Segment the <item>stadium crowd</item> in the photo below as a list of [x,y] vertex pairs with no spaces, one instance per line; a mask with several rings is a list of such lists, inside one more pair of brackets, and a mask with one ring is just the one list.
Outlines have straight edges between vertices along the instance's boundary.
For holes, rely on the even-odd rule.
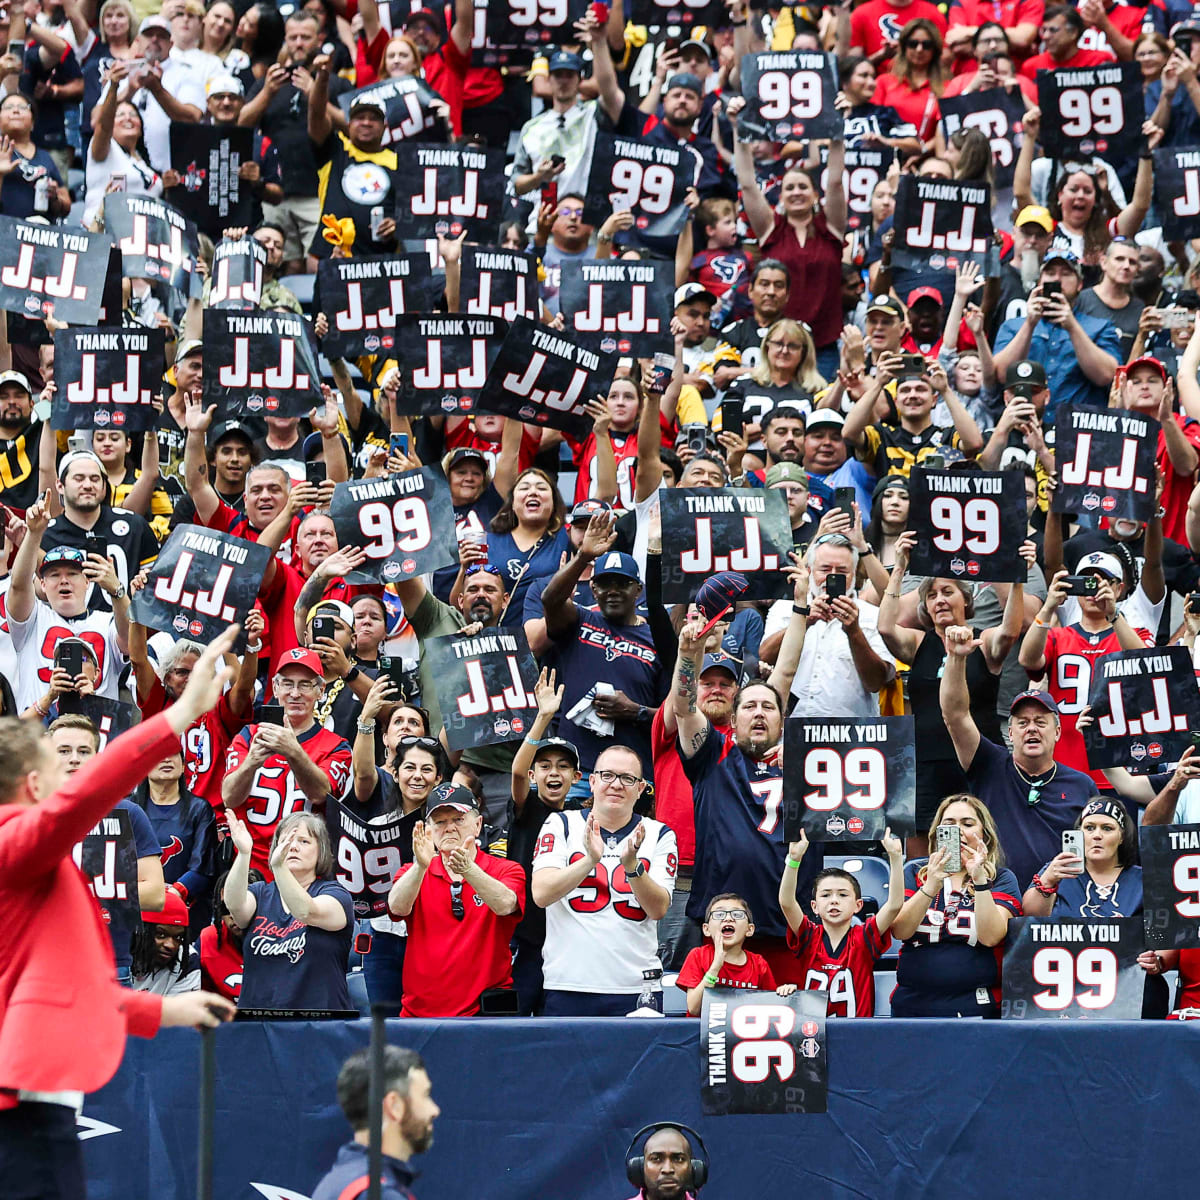
[[[890,1012],[907,1017],[1000,1015],[1000,956],[1014,916],[1137,916],[1142,908],[1138,826],[1200,821],[1200,750],[1150,776],[1090,769],[1081,728],[1096,663],[1115,651],[1196,641],[1200,616],[1200,241],[1168,241],[1154,190],[1153,147],[1200,147],[1200,21],[1185,3],[885,0],[765,9],[727,0],[717,22],[676,35],[633,23],[621,0],[584,9],[563,43],[501,67],[480,56],[473,0],[426,8],[364,0],[261,1],[33,0],[0,12],[0,214],[100,230],[107,197],[179,193],[171,131],[200,124],[251,127],[255,153],[239,170],[256,197],[250,234],[267,252],[262,310],[304,314],[320,344],[331,331],[311,286],[318,261],[404,252],[387,200],[398,170],[384,106],[338,99],[380,80],[420,79],[433,95],[428,139],[506,152],[506,216],[497,244],[536,257],[543,320],[562,328],[562,281],[590,260],[665,260],[674,264],[673,367],[626,356],[583,438],[489,413],[434,416],[403,412],[404,361],[324,357],[323,402],[304,419],[215,412],[203,390],[217,363],[203,336],[203,299],[178,304],[160,279],[122,280],[122,325],[165,330],[168,349],[155,434],[53,429],[55,322],[10,313],[0,341],[0,488],[5,538],[0,690],[4,715],[39,725],[69,774],[109,739],[82,702],[100,696],[148,720],[177,701],[204,646],[132,619],[131,604],[176,525],[199,524],[269,548],[269,562],[225,696],[121,804],[133,835],[140,922],[110,924],[119,981],[165,995],[205,987],[254,1010],[353,1011],[368,1000],[415,1018],[482,1014],[617,1015],[668,1008],[697,1014],[707,987],[825,990],[831,1016],[874,1016],[876,967],[897,971]],[[916,835],[863,844],[784,841],[781,808],[785,721],[906,714],[916,718]],[[665,489],[780,489],[795,543],[784,600],[737,600],[722,615],[661,600]],[[910,472],[916,465],[1015,472],[1026,496],[1025,581],[973,583],[911,574]],[[1003,153],[975,126],[947,134],[938,101],[994,90],[1023,113],[1008,185],[991,189],[995,240],[988,266],[893,263],[895,194],[902,176],[990,182]],[[424,467],[445,478],[457,525],[459,563],[399,582],[364,577],[362,548],[340,544],[329,506],[336,484]],[[1055,512],[1054,412],[1063,403],[1127,410],[1157,419],[1158,509],[1147,522]],[[497,627],[524,636],[537,661],[536,718],[522,736],[451,751],[427,643]],[[1037,71],[1136,62],[1149,118],[1137,161],[1054,160],[1040,150]],[[598,130],[692,152],[696,170],[679,239],[643,236],[626,208],[585,224],[588,169]],[[742,56],[768,49],[834,53],[845,139],[740,139]],[[1164,972],[1180,970],[1179,1008],[1200,1005],[1200,951],[1145,951],[1146,1016],[1168,1014]],[[864,205],[853,206],[844,154],[872,147],[889,153]],[[457,312],[462,238],[438,235],[439,312]],[[962,861],[936,845],[939,826],[958,827]],[[1068,829],[1082,831],[1082,856],[1062,850]],[[349,828],[380,831],[365,854]],[[826,863],[873,859],[879,874]]]

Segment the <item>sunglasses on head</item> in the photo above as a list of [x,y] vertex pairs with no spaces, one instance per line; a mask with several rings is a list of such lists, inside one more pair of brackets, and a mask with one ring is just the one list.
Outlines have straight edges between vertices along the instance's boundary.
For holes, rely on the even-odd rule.
[[491,574],[497,577],[501,577],[502,573],[500,568],[491,564],[481,563],[476,563],[467,567],[464,573],[465,577],[469,578],[474,575],[481,573],[486,573]]
[[435,738],[423,735],[408,735],[399,739],[399,745],[404,748],[416,746],[429,750],[433,750],[440,747],[440,742]]

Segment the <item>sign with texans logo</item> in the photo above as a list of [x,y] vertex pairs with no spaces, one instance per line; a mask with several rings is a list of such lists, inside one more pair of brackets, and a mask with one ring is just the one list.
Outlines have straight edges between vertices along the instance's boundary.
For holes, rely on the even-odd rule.
[[585,195],[583,220],[598,227],[613,211],[632,211],[635,231],[649,237],[677,237],[690,214],[685,203],[687,191],[696,181],[701,163],[696,154],[686,146],[670,145],[597,133]]
[[618,363],[618,355],[600,351],[569,338],[553,328],[524,317],[514,319],[490,369],[478,398],[477,411],[499,413],[529,424],[559,429],[585,439],[593,424],[586,412],[586,406],[596,395],[606,395]]
[[243,413],[258,417],[282,417],[305,416],[322,401],[318,352],[310,324],[304,316],[292,312],[249,313],[206,309],[203,318],[205,365],[203,387],[205,404],[217,403],[219,413]]
[[321,343],[322,351],[330,358],[377,354],[389,357],[396,347],[395,325],[398,317],[411,312],[427,312],[433,307],[435,289],[427,256],[415,254],[327,259],[318,264],[316,310],[325,313],[328,320],[328,332]]
[[1069,512],[1146,522],[1156,510],[1156,453],[1161,427],[1158,421],[1134,412],[1061,404],[1055,411],[1055,455],[1059,468],[1057,488],[1053,491],[1052,508],[1054,512]]
[[1007,1020],[1095,1019],[1137,1020],[1141,1018],[1145,974],[1136,962],[1144,946],[1143,922],[1139,916],[1096,920],[1021,917],[1010,921],[1002,965],[1003,995],[1000,1015]]
[[802,828],[811,841],[878,841],[888,827],[900,839],[915,833],[915,745],[914,720],[910,715],[869,720],[846,718],[794,718],[784,722],[784,758],[788,765],[783,782],[784,839],[796,841]]
[[533,689],[539,675],[523,631],[519,627],[515,630],[485,629],[473,637],[450,636],[427,639],[424,643],[425,660],[433,677],[449,748],[453,751],[522,739],[538,713]]
[[466,229],[468,240],[485,245],[496,243],[504,210],[505,156],[504,151],[465,146],[435,146],[404,142],[396,145],[397,169],[395,176],[397,183],[395,216],[398,238],[409,239],[443,236],[456,238]]
[[382,80],[366,87],[340,95],[337,101],[347,118],[354,105],[366,100],[382,105],[385,113],[385,126],[382,138],[382,146],[421,137],[428,131],[434,131],[431,140],[435,140],[442,123],[433,106],[440,99],[424,79],[416,76],[406,76],[399,78]]
[[[242,623],[255,602],[272,554],[270,548],[223,532],[196,525],[180,525],[173,530],[148,573],[146,585],[132,596],[131,618],[152,629],[163,630],[177,637],[207,643],[234,623]],[[239,652],[248,639],[242,629],[234,646]]]
[[51,404],[51,425],[54,430],[115,429],[132,434],[156,428],[159,416],[159,390],[165,365],[163,329],[97,327],[85,328],[73,327],[55,330],[54,391]]
[[1162,219],[1163,238],[1168,241],[1185,241],[1200,234],[1200,147],[1175,147],[1158,148],[1154,152],[1154,204]]
[[993,232],[991,213],[991,189],[989,184],[904,175],[898,183],[894,216],[895,242],[892,261],[903,268],[919,271],[931,268],[953,270],[969,260],[985,266]]
[[359,546],[365,551],[368,561],[362,569],[347,576],[349,582],[396,583],[458,562],[454,511],[447,482],[441,474],[428,467],[383,478],[337,483],[329,509],[341,547]]
[[833,103],[839,90],[834,55],[813,51],[794,51],[749,53],[741,59],[741,91],[747,102],[740,116],[738,128],[739,136],[744,139],[763,139],[776,142],[842,137],[844,120]]
[[1021,128],[1025,110],[1020,91],[1015,85],[1012,89],[998,87],[939,100],[943,134],[947,139],[962,128],[978,128],[989,138],[993,153],[994,186],[999,189],[1012,187],[1016,158],[1022,141]]
[[540,306],[536,257],[517,251],[464,245],[461,258],[459,311],[468,315],[477,314],[495,316],[511,323],[518,315],[537,320],[540,315]]
[[491,0],[486,9],[486,39],[492,46],[500,48],[539,49],[558,46],[575,41],[572,26],[588,12],[589,0]]
[[107,193],[104,202],[105,227],[122,255],[122,273],[124,278],[143,278],[166,284],[186,297],[199,297],[203,283],[198,271],[199,245],[196,225],[168,203],[153,197],[122,193]]
[[1023,474],[1012,471],[948,471],[914,467],[910,474],[910,505],[909,526],[919,537],[910,557],[913,575],[961,579],[969,582],[1026,581],[1028,569],[1019,552],[1025,537],[1027,525]]
[[1098,66],[1062,68],[1037,72],[1038,105],[1042,115],[1039,137],[1044,153],[1049,157],[1063,159],[1100,157],[1113,164],[1120,165],[1137,158],[1147,142],[1141,128],[1146,118],[1141,66],[1133,62],[1115,62]]
[[565,318],[568,335],[597,335],[599,349],[624,355],[645,356],[673,351],[670,323],[674,305],[674,266],[666,261],[633,261],[612,259],[565,262],[561,264],[560,309]]
[[181,176],[182,184],[169,190],[167,198],[187,220],[193,221],[197,229],[216,241],[226,228],[249,226],[254,220],[254,194],[252,182],[239,178],[242,164],[253,162],[254,131],[250,127],[231,124],[213,125],[172,122],[170,128],[170,159],[172,168]]
[[[881,180],[886,178],[895,156],[893,147],[846,147],[845,151],[845,166],[843,181],[848,210],[848,228],[855,229],[872,224],[871,205],[875,190]],[[828,191],[828,144],[824,143],[818,148],[822,166],[820,184],[822,195]]]
[[411,840],[414,815],[407,813],[395,813],[381,820],[364,821],[331,796],[327,801],[326,818],[335,861],[336,880],[351,894],[356,916],[360,918],[387,916],[387,896],[394,877],[404,862],[412,860]]
[[685,603],[693,599],[698,589],[712,574],[731,571],[746,574],[750,586],[741,599],[776,599],[791,593],[785,569],[790,565],[793,542],[786,498],[777,489],[675,489],[663,490],[660,500],[662,537],[662,600],[667,603]]
[[1153,949],[1200,948],[1200,824],[1162,826],[1141,826],[1138,830],[1138,844],[1141,863],[1144,900],[1143,914],[1146,947]]
[[1200,693],[1188,648],[1179,645],[1113,652],[1102,656],[1093,664],[1089,699],[1092,720],[1082,731],[1090,769],[1107,767],[1151,767],[1179,761],[1190,744],[1191,730],[1200,730]]
[[38,321],[51,316],[60,321],[93,326],[100,320],[112,241],[109,236],[69,231],[64,227],[35,224],[0,216],[0,308]]
[[73,847],[72,856],[90,890],[103,911],[103,917],[111,932],[131,939],[140,922],[136,844],[129,812],[119,807],[106,815]]
[[631,13],[627,17],[633,24],[651,27],[669,26],[688,29],[698,26],[718,28],[728,24],[728,14],[725,5],[719,0],[633,0]]
[[503,320],[485,316],[471,317],[449,314],[435,316],[410,314],[397,320],[397,353],[404,367],[401,390],[396,399],[397,412],[405,414],[466,415],[475,411],[479,395],[507,330]]
[[700,1024],[701,1107],[704,1115],[822,1113],[827,1111],[828,1077],[826,1043],[827,992],[802,989],[784,998],[772,992],[708,988],[704,993]]
[[249,235],[236,239],[222,239],[215,248],[211,274],[211,281],[206,308],[226,308],[238,311],[256,311],[261,300],[267,260],[266,248],[257,240]]

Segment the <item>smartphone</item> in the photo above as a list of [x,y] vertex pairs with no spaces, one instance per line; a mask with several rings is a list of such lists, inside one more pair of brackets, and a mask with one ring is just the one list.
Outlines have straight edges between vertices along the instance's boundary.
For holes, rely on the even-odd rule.
[[307,483],[314,486],[319,486],[326,481],[327,472],[325,463],[317,461],[310,461],[305,464],[305,475]]
[[65,671],[74,679],[83,673],[84,647],[76,640],[63,639],[55,648],[54,661],[54,667]]
[[84,550],[86,554],[104,556],[105,550],[103,541],[99,534],[93,531],[89,531],[84,534]]
[[313,619],[311,626],[313,640],[322,639],[334,640],[336,632],[336,622],[333,617],[323,616],[318,616]]
[[126,176],[123,174],[113,174],[110,178],[109,191],[116,193],[121,193],[126,191]]
[[564,156],[560,154],[553,154],[550,159],[551,164],[556,168],[562,166],[565,162]]
[[355,953],[362,955],[370,953],[372,945],[372,934],[364,932],[356,935],[354,941],[353,948]]
[[[673,354],[661,352],[656,352],[653,357],[652,371],[646,390],[660,395],[665,393],[670,383],[674,371],[675,359]],[[739,412],[742,404],[738,402]]]
[[948,873],[953,874],[962,870],[961,842],[961,829],[956,825],[941,824],[937,828],[937,850],[947,852],[948,858],[945,866]]
[[380,674],[386,675],[395,686],[397,691],[402,695],[407,695],[411,682],[410,674],[405,666],[403,657],[380,656],[378,660]]
[[1041,294],[1044,299],[1056,298],[1062,296],[1062,286],[1060,281],[1046,281],[1041,286]]
[[541,192],[542,203],[552,206],[556,206],[558,202],[558,185],[557,180],[549,180],[542,185]]
[[259,717],[259,724],[275,725],[282,727],[284,723],[284,711],[283,706],[277,703],[267,703],[260,706]]
[[90,439],[87,434],[75,432],[69,435],[68,440],[68,452],[72,453],[90,450]]
[[1190,739],[1190,745],[1193,747],[1200,747],[1200,731],[1190,731],[1189,737]]
[[845,512],[852,522],[854,515],[854,505],[857,499],[857,491],[854,486],[835,488],[835,506]]
[[409,434],[405,433],[391,433],[389,440],[389,456],[401,455],[407,457],[409,453],[410,439]]
[[1195,320],[1195,311],[1190,309],[1173,307],[1162,310],[1162,324],[1164,329],[1191,328]]
[[685,444],[695,453],[704,453],[708,447],[708,427],[700,423],[688,423],[681,426],[681,432],[684,436]]
[[901,355],[902,360],[898,376],[901,379],[907,379],[923,377],[927,369],[925,357],[919,354],[905,353]]
[[722,422],[722,432],[731,432],[741,436],[744,428],[744,402],[740,399],[729,399],[722,401],[720,407]]
[[1094,575],[1072,575],[1067,577],[1062,581],[1066,586],[1066,595],[1075,596],[1091,596],[1097,592],[1100,584],[1098,577]]
[[945,469],[945,457],[940,454],[930,454],[920,461],[918,465],[929,470],[941,470]]
[[1084,838],[1082,830],[1074,829],[1062,831],[1062,852],[1078,857],[1081,861],[1078,871],[1073,871],[1072,874],[1081,874],[1083,870],[1082,861],[1084,857]]
[[839,572],[830,574],[825,577],[824,584],[825,595],[829,600],[845,596],[847,588],[847,577]]
[[1200,613],[1200,592],[1192,592],[1187,595],[1185,603],[1187,608],[1194,612]]

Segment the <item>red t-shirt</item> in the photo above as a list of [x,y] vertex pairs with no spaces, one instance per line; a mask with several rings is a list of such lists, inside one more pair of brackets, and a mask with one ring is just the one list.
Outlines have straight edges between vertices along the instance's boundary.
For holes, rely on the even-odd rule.
[[[276,557],[276,574],[260,593],[259,600],[265,617],[265,629],[262,637],[263,649],[259,655],[273,665],[287,651],[299,645],[295,629],[294,616],[299,598],[307,579],[297,570]],[[330,580],[321,596],[321,600],[330,599],[351,603],[356,594],[341,576]]]
[[[943,98],[950,98],[959,96],[964,94],[973,77],[978,71],[978,63],[973,59],[968,61],[968,67],[962,73],[957,75],[947,83],[943,91]],[[1037,89],[1033,82],[1022,76],[1018,76],[1017,80],[1021,93],[1033,104],[1037,104]]]
[[[461,899],[465,916],[460,921],[453,916],[450,882],[440,856],[433,858],[407,919],[408,937],[404,968],[402,1017],[442,1018],[478,1014],[480,994],[492,988],[507,988],[512,986],[512,958],[508,943],[523,914],[526,895],[526,874],[519,864],[478,851],[476,861],[483,871],[515,892],[518,907],[506,916],[497,915],[478,897],[469,883],[463,881]],[[408,863],[396,873],[398,881],[414,864]]]
[[218,945],[216,925],[209,925],[202,930],[199,942],[199,950],[201,974],[201,985],[204,989],[214,991],[227,998],[236,1001],[240,995],[244,966],[242,953],[231,941],[227,934]]
[[921,139],[929,140],[941,115],[937,98],[928,84],[915,91],[908,81],[886,73],[878,77],[873,98],[873,104],[892,107],[902,119],[915,126]]
[[1054,60],[1049,53],[1041,53],[1026,60],[1020,67],[1020,73],[1030,79],[1036,81],[1038,70],[1049,70],[1098,66],[1117,61],[1115,57],[1110,51],[1099,51],[1080,48],[1070,59],[1061,62]]
[[462,55],[452,38],[448,38],[441,48],[433,54],[425,57],[422,64],[424,77],[429,85],[447,104],[450,110],[452,130],[457,138],[462,135],[462,115],[464,104],[464,85],[469,66],[469,59]]
[[[944,36],[947,29],[946,19],[935,5],[924,0],[917,0],[902,6],[887,0],[869,0],[851,13],[851,46],[862,50],[865,55],[871,56],[881,49],[886,41],[898,39],[901,31],[910,21],[920,18],[931,20]],[[878,64],[878,71],[885,72],[891,60],[887,59]]]
[[986,23],[998,23],[1010,30],[1019,24],[1031,24],[1037,28],[1041,26],[1045,8],[1044,0],[955,0],[949,10],[949,27],[959,26],[976,27]]
[[[469,420],[462,418],[451,418],[446,422],[445,443],[447,450],[469,448],[479,451],[486,459],[491,471],[494,476],[501,446],[501,442],[487,440],[478,434]],[[524,426],[518,452],[518,474],[532,466],[540,446],[542,430]]]
[[[617,494],[612,503],[616,510],[632,509],[634,502],[636,479],[638,431],[636,427],[632,430],[623,432],[611,430],[609,435],[616,462]],[[572,446],[577,474],[574,504],[595,497],[597,485],[596,438],[594,432],[581,442],[566,434],[568,443]]]
[[[274,879],[269,864],[270,842],[280,821],[292,813],[311,810],[308,798],[298,784],[287,760],[281,755],[270,755],[256,771],[246,802],[236,812],[247,825],[254,839],[251,866],[263,872],[267,880]],[[330,794],[340,799],[346,792],[351,776],[351,748],[341,736],[314,724],[297,738],[309,757],[327,777]],[[226,755],[225,770],[227,774],[238,768],[248,755],[250,742],[258,727],[254,724],[245,726],[234,739]]]
[[871,1018],[874,1014],[874,971],[876,962],[891,944],[891,933],[880,933],[874,914],[864,923],[851,926],[836,951],[830,946],[829,939],[822,925],[803,915],[800,930],[787,932],[787,944],[795,953],[805,974],[802,986],[805,990],[825,991],[828,995],[827,1016]]
[[[760,990],[775,991],[777,986],[770,967],[762,956],[746,949],[746,961],[739,965],[724,963],[718,974],[718,987],[745,990]],[[710,942],[690,950],[677,978],[676,986],[685,991],[698,985],[710,970],[715,957],[715,948]]]
[[1200,1008],[1200,949],[1184,949],[1179,952],[1178,968],[1180,989],[1174,1006],[1176,1010],[1184,1008]]
[[[1107,15],[1118,32],[1135,43],[1144,31],[1152,34],[1158,30],[1149,11],[1150,7],[1157,7],[1161,16],[1166,16],[1162,5],[1150,4],[1144,6],[1125,3],[1120,3],[1109,9]],[[1084,31],[1079,40],[1080,47],[1089,51],[1100,51],[1116,55],[1106,35],[1101,29],[1089,26]]]

